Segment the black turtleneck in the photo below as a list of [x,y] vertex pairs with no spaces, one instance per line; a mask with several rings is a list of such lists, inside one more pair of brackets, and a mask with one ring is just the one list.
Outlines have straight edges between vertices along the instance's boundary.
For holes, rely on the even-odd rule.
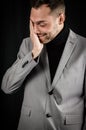
[[52,82],[57,68],[61,57],[62,53],[64,49],[65,44],[68,37],[69,31],[68,27],[65,25],[61,32],[56,36],[53,40],[46,44],[46,46],[48,54],[49,63],[51,78],[51,82]]

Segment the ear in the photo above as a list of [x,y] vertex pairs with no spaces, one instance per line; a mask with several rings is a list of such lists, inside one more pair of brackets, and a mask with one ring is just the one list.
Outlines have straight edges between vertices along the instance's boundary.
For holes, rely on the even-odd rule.
[[59,14],[59,25],[64,23],[65,19],[65,17],[64,13],[60,13],[62,14]]

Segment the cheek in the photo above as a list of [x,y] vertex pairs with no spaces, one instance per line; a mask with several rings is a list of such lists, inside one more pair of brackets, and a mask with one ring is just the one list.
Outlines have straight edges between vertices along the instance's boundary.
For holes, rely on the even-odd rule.
[[53,28],[53,26],[54,25],[50,24],[45,27],[40,27],[41,32],[48,33],[52,32]]
[[[56,29],[56,27],[54,24],[50,24],[47,28],[48,32],[51,32],[52,33],[54,29]],[[54,28],[54,27],[55,27],[55,28]]]
[[47,27],[41,30],[43,31],[41,32],[48,33],[52,32],[53,28],[49,27]]

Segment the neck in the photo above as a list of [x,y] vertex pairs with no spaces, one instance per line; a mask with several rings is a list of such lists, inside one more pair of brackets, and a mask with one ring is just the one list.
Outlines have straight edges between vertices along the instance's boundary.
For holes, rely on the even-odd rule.
[[[53,46],[58,45],[64,43],[65,43],[65,42],[67,39],[69,33],[69,29],[65,24],[63,27],[59,32],[54,38],[55,39],[51,39],[53,40],[49,42],[45,45],[48,46]],[[55,43],[56,43],[56,44],[55,45]]]
[[[63,24],[60,26],[59,27],[58,31],[54,34],[54,38],[58,35],[59,35],[62,30],[63,30],[64,26],[64,24]],[[52,38],[52,40],[53,40],[53,39]]]

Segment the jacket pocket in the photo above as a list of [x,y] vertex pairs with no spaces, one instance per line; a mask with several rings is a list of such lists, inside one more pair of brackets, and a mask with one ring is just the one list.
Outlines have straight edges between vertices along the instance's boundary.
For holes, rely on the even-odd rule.
[[81,116],[79,115],[66,115],[64,122],[64,125],[69,125],[78,124],[82,123],[83,120]]

